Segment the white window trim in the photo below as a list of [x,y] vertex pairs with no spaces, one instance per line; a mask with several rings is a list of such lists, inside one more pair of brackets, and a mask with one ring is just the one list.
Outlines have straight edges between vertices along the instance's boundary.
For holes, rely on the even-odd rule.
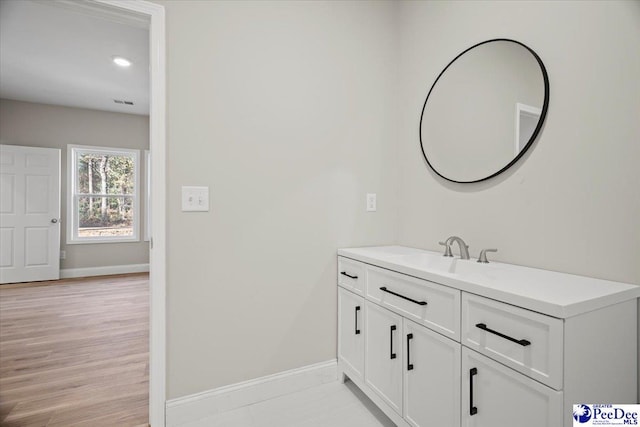
[[[140,150],[123,148],[74,145],[69,144],[67,147],[67,217],[66,221],[67,227],[67,244],[86,244],[107,243],[140,242],[139,234],[140,226],[140,171]],[[76,209],[76,204],[77,196],[76,189],[77,181],[76,177],[77,165],[77,157],[76,153],[120,153],[134,156],[134,185],[133,204],[134,208],[133,217],[133,236],[95,237],[80,237],[77,235],[78,227],[78,217]]]

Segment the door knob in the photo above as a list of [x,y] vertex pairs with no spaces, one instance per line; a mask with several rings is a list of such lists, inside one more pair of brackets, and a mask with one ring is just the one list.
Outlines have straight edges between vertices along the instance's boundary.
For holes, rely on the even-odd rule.
[[51,218],[51,223],[55,224],[59,221],[58,220],[57,218],[53,218],[52,220]]

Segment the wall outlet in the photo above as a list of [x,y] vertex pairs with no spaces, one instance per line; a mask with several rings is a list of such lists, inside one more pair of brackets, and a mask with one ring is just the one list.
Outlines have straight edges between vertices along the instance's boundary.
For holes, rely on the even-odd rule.
[[201,187],[189,186],[182,186],[182,211],[186,212],[191,211],[209,211],[209,187],[205,186]]
[[66,250],[61,250],[60,253],[60,259],[64,260],[65,258],[66,260]]
[[377,197],[376,193],[367,193],[366,198],[366,211],[369,212],[375,212],[377,209]]

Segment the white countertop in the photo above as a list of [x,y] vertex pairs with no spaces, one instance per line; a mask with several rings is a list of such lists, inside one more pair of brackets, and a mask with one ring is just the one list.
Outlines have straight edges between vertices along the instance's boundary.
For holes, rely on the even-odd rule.
[[621,302],[640,297],[640,286],[624,283],[496,262],[485,264],[477,263],[475,259],[465,260],[443,257],[441,253],[399,246],[382,246],[378,247],[348,248],[338,250],[338,255],[441,284],[467,292],[498,300],[558,318],[567,318]]

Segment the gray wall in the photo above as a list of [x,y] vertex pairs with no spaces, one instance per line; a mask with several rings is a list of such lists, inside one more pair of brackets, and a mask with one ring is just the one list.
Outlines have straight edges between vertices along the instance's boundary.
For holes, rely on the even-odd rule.
[[[640,283],[640,203],[637,166],[640,155],[639,87],[640,63],[638,52],[640,9],[639,3],[551,2],[255,2],[158,1],[167,9],[168,99],[168,395],[169,399],[333,358],[336,354],[336,319],[335,252],[338,247],[395,243],[438,250],[437,241],[456,233],[468,240],[475,256],[482,247],[498,246],[501,261],[630,282]],[[421,156],[417,132],[420,109],[432,80],[453,55],[479,41],[502,36],[520,40],[541,54],[551,77],[551,98],[547,123],[536,146],[515,168],[488,183],[462,186],[444,183],[428,170]],[[180,185],[209,185],[212,211],[205,213],[180,212]],[[378,213],[364,212],[365,192],[378,192]]]
[[[336,248],[395,242],[396,202],[394,135],[396,58],[393,3],[378,2],[220,2],[184,1],[166,3],[168,72],[168,398],[172,398],[336,358]],[[181,185],[209,185],[211,211],[206,213],[184,213],[179,210]],[[365,193],[378,193],[378,212],[365,213]]]
[[[435,2],[401,2],[399,22],[401,53],[400,63],[399,136],[399,244],[440,251],[437,242],[450,235],[461,235],[469,244],[473,256],[482,248],[497,247],[500,251],[491,257],[505,262],[640,284],[640,49],[640,2]],[[497,37],[513,38],[526,44],[540,55],[549,73],[551,96],[546,124],[532,150],[507,173],[486,183],[459,185],[444,182],[429,171],[421,155],[416,130],[424,98],[441,65],[454,54],[475,43]]]
[[[640,190],[638,168],[640,157],[640,50],[640,3],[634,2],[402,2],[400,22],[402,53],[400,61],[399,140],[399,242],[405,245],[440,250],[437,242],[452,234],[460,235],[470,244],[472,254],[477,255],[481,248],[496,247],[500,250],[493,258],[506,262],[640,284]],[[437,178],[427,167],[421,155],[416,135],[416,127],[424,98],[442,63],[465,46],[497,36],[504,36],[521,41],[536,51],[544,62],[550,77],[550,103],[546,123],[538,140],[526,157],[506,173],[486,183],[455,185]]]
[[[57,148],[61,149],[61,250],[66,250],[66,259],[61,261],[61,269],[96,267],[148,263],[149,259],[148,243],[142,241],[144,226],[144,201],[142,196],[145,182],[144,159],[144,150],[149,148],[149,120],[147,116],[124,114],[40,104],[0,99],[0,143],[5,144],[39,147]],[[128,148],[141,149],[141,211],[140,242],[97,244],[66,244],[67,144]]]

